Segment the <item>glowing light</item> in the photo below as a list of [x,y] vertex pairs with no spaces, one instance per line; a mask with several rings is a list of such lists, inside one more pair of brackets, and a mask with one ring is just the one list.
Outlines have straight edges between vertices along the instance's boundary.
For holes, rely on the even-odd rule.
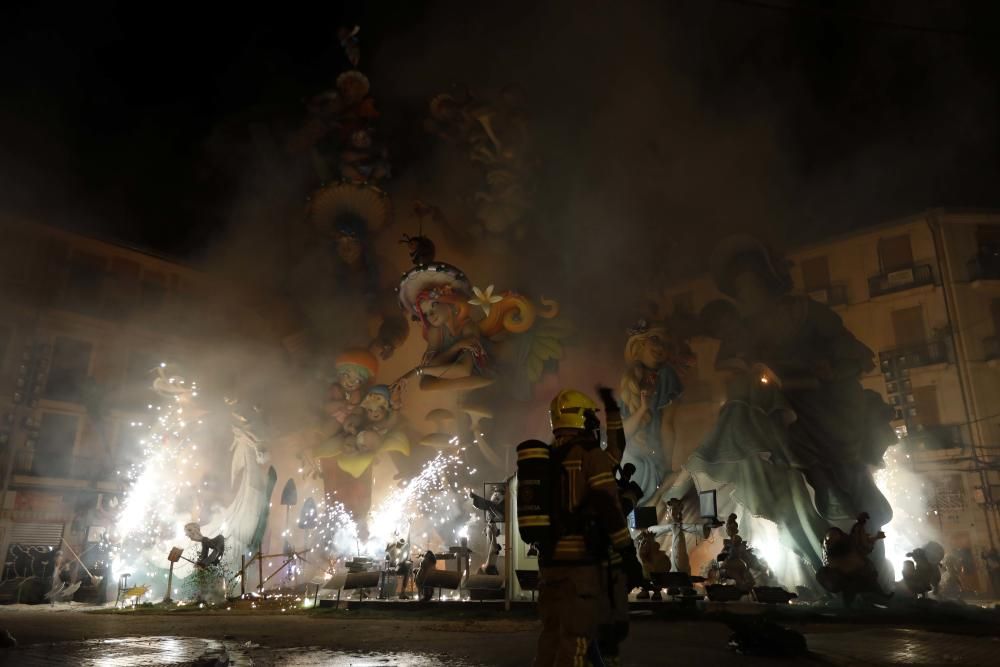
[[921,478],[909,469],[906,462],[911,456],[900,452],[901,444],[889,448],[884,457],[884,468],[876,472],[875,479],[876,485],[886,498],[893,510],[893,518],[883,529],[886,536],[884,543],[886,557],[893,567],[895,579],[901,580],[901,568],[908,552],[937,537],[936,531],[923,519],[928,512],[927,500],[923,492],[924,483]]
[[460,509],[468,496],[468,485],[458,485],[457,479],[469,475],[458,455],[441,452],[427,463],[416,477],[405,481],[379,502],[369,514],[367,524],[368,536],[366,540],[361,539],[358,523],[347,508],[332,494],[328,494],[323,502],[318,503],[314,516],[314,528],[307,532],[305,544],[319,546],[332,561],[348,559],[357,554],[377,558],[383,556],[387,543],[418,534],[422,540],[439,539],[443,544],[423,545],[422,550],[444,546],[444,542],[468,533],[470,524],[479,519],[477,514],[472,514],[470,520]]

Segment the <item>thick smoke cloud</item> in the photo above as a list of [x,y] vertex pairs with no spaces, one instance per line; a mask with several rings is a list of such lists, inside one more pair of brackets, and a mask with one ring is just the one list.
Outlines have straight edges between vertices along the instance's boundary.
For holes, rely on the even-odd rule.
[[[943,6],[922,2],[830,7],[812,2],[789,2],[785,11],[732,0],[608,3],[591,0],[536,3],[470,3],[444,0],[402,7],[356,5],[346,20],[362,24],[362,69],[370,75],[396,172],[390,184],[398,219],[380,249],[388,275],[406,267],[406,257],[389,235],[415,229],[406,209],[418,197],[441,206],[460,230],[470,214],[458,185],[469,166],[425,132],[422,123],[430,96],[462,83],[488,97],[512,82],[526,94],[537,160],[537,196],[526,243],[503,245],[432,228],[445,259],[462,265],[475,278],[558,298],[595,347],[618,357],[623,328],[643,309],[646,289],[702,270],[714,241],[728,233],[751,230],[780,249],[931,206],[994,206],[997,157],[997,52],[979,26],[990,25],[990,5]],[[56,39],[55,28],[8,40],[10,97],[4,102],[0,193],[15,212],[137,241],[172,239],[194,262],[263,292],[288,291],[287,271],[308,241],[300,225],[312,178],[308,165],[281,150],[285,134],[302,120],[304,98],[331,85],[344,62],[330,30],[301,25],[293,48],[284,48],[295,22],[279,21],[268,31],[247,20],[225,36],[207,28],[190,37],[191,63],[168,57],[170,78],[160,79],[162,57],[150,61],[152,75],[128,79],[114,49],[98,49],[90,38]],[[176,137],[183,100],[192,89],[211,90],[193,106],[208,131],[195,152],[177,136],[178,154],[190,153],[190,169],[177,169],[179,157],[146,153],[141,140],[154,130]],[[135,43],[139,33],[124,13],[100,33]],[[94,124],[103,102],[121,109]],[[154,48],[165,40],[152,33],[140,40]],[[69,95],[69,84],[92,70],[91,76]],[[315,22],[332,26],[345,17],[323,16]],[[52,53],[29,68],[28,54]],[[203,83],[183,85],[197,68]],[[75,66],[67,66],[72,48],[81,51]],[[108,159],[86,158],[96,145]],[[87,128],[70,120],[86,113]],[[128,104],[143,120],[128,120]]]
[[[430,94],[458,83],[489,91],[514,82],[527,92],[541,165],[534,230],[543,242],[521,267],[543,284],[559,284],[564,301],[578,295],[597,320],[618,326],[634,314],[612,311],[638,306],[641,288],[700,271],[715,239],[737,231],[751,231],[782,248],[933,206],[991,204],[991,182],[997,177],[995,54],[984,53],[982,38],[921,32],[804,12],[781,13],[725,1],[620,3],[564,2],[482,5],[454,2],[435,2],[420,22],[384,36],[371,62],[372,78],[388,109],[420,110]],[[935,14],[929,4],[911,3],[873,18],[962,29],[975,19],[974,11]],[[434,164],[426,155],[406,155],[400,178],[411,183],[449,183],[449,175],[421,173]],[[407,136],[405,121],[396,120],[409,145],[435,149]],[[593,305],[614,302],[615,308],[593,310]],[[410,120],[410,134],[421,130]]]
[[[386,186],[395,199],[396,223],[379,241],[384,273],[394,275],[408,264],[396,237],[417,227],[407,208],[417,197],[441,206],[457,229],[431,228],[443,260],[461,265],[474,279],[558,298],[579,328],[588,363],[615,369],[624,330],[644,309],[648,291],[703,270],[714,242],[727,234],[749,230],[781,249],[933,206],[995,204],[992,184],[998,176],[995,71],[998,58],[977,35],[938,34],[811,12],[811,3],[798,3],[787,13],[726,0],[627,3],[573,2],[474,4],[443,0],[404,14],[386,15],[374,7],[362,18],[363,70],[369,75],[394,163],[394,177]],[[203,169],[232,183],[221,211],[227,223],[213,230],[196,260],[263,290],[296,291],[286,275],[309,242],[300,220],[311,181],[310,167],[281,151],[282,134],[300,122],[302,100],[286,99],[275,114],[239,114],[218,124],[205,145]],[[430,96],[461,84],[488,98],[509,83],[521,87],[526,98],[537,159],[537,195],[525,243],[488,241],[461,233],[472,214],[464,187],[470,164],[425,132],[422,123]],[[930,4],[908,3],[871,17],[890,22],[964,29],[976,23],[975,7],[935,15]],[[344,335],[334,334],[330,346],[345,344]]]

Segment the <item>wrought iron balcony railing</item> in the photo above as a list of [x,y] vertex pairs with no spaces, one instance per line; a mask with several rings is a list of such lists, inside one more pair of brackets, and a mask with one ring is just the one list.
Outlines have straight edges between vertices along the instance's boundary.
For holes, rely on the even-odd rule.
[[921,264],[907,268],[884,273],[870,277],[868,281],[869,293],[872,298],[883,295],[902,291],[926,285],[934,284],[933,273],[929,264]]
[[940,339],[920,344],[900,347],[879,352],[879,357],[881,369],[884,374],[890,375],[903,370],[950,362],[950,346],[946,340]]
[[15,474],[30,476],[80,480],[92,480],[96,481],[110,478],[112,474],[104,459],[93,457],[67,456],[63,457],[39,457],[35,451],[23,449],[17,452],[14,470]]

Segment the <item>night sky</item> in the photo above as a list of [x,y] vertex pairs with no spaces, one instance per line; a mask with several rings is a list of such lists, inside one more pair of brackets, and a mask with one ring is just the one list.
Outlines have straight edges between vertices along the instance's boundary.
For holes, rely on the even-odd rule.
[[[534,96],[541,125],[551,129],[553,157],[544,177],[557,180],[581,163],[573,183],[598,178],[609,160],[642,173],[624,187],[637,202],[631,210],[639,229],[662,220],[726,232],[741,209],[747,222],[804,240],[936,206],[1000,207],[1000,118],[998,104],[1000,74],[999,3],[906,1],[893,3],[702,0],[620,3],[413,2],[325,3],[309,9],[282,3],[254,4],[33,3],[25,8],[4,7],[0,20],[0,206],[5,215],[20,215],[184,256],[224,227],[242,176],[237,161],[225,158],[226,146],[245,140],[251,122],[278,128],[294,126],[306,97],[328,87],[346,64],[334,35],[339,24],[362,25],[363,66],[394,131],[389,140],[398,179],[412,178],[420,166],[422,106],[429,96],[460,80],[496,85],[515,78]],[[551,208],[565,205],[579,186],[552,187]],[[619,186],[600,187],[611,197]]]

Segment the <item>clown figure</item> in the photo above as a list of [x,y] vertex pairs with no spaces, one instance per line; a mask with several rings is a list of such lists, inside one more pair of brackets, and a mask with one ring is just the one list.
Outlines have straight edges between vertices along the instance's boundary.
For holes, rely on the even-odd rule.
[[342,429],[356,433],[358,421],[350,418],[362,416],[361,403],[377,371],[378,363],[374,356],[365,350],[349,350],[338,356],[335,363],[335,378],[328,390],[324,411],[335,423],[329,425],[331,437]]
[[361,403],[369,388],[378,369],[378,363],[374,356],[365,349],[347,350],[335,359],[333,380],[328,389],[323,406],[324,419],[318,428],[314,430],[300,456],[305,474],[318,478],[321,474],[318,460],[339,454],[344,448],[347,438],[355,436],[364,422],[364,414]]
[[357,418],[357,435],[343,432],[332,438],[330,450],[319,457],[327,493],[334,493],[337,499],[350,511],[361,528],[362,534],[366,532],[364,520],[371,506],[373,487],[375,483],[373,469],[378,459],[391,454],[407,456],[410,451],[410,444],[397,410],[399,406],[394,391],[385,385],[376,385],[369,390],[359,405],[359,412],[350,416],[352,431]]
[[377,385],[370,390],[361,403],[365,420],[363,428],[358,434],[356,440],[356,449],[360,452],[375,452],[383,445],[386,439],[398,427],[399,419],[397,411],[399,404],[394,398],[392,389],[385,385]]

